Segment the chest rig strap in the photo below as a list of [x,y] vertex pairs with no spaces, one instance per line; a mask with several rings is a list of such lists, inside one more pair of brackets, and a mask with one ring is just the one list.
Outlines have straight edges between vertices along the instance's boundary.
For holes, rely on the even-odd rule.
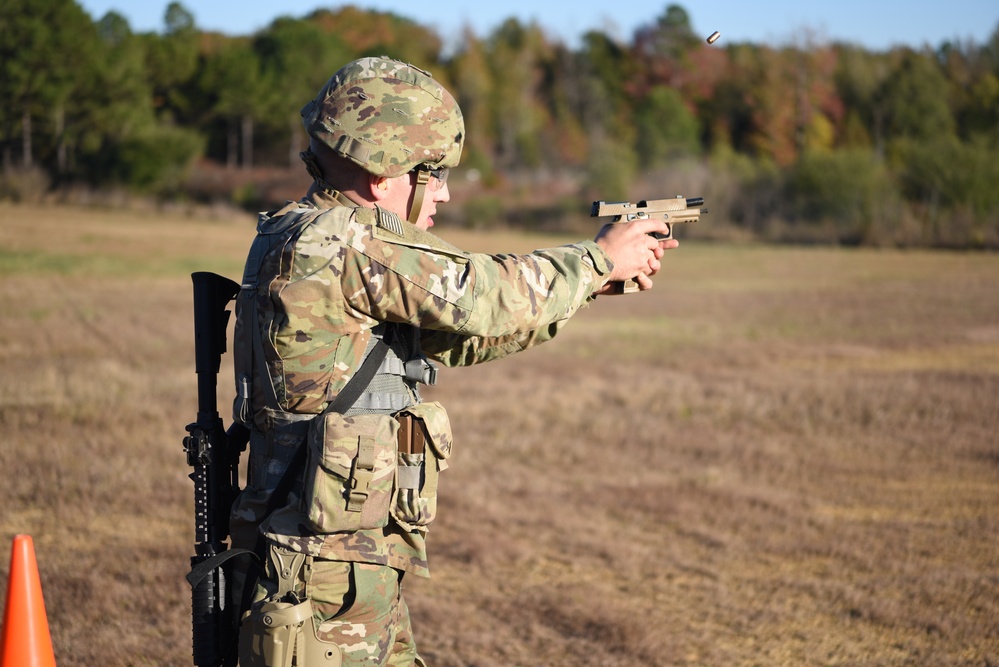
[[369,351],[374,341],[384,337],[387,326],[394,329],[393,341],[370,384],[346,414],[391,414],[420,402],[419,384],[435,385],[437,377],[437,367],[424,357],[421,351],[419,329],[406,325],[390,325],[383,323],[373,328],[368,346]]
[[[253,390],[254,374],[259,383],[258,398],[270,410],[281,414],[274,378],[265,357],[262,327],[259,320],[260,275],[266,256],[294,236],[323,212],[323,208],[293,210],[260,223],[246,263],[239,299],[242,325],[237,333],[236,348],[244,353],[237,355],[237,394],[234,406],[234,419],[251,428],[254,421]],[[437,368],[422,354],[419,328],[407,325],[381,323],[373,328],[362,362],[369,357],[373,349],[386,335],[388,326],[394,329],[393,340],[371,380],[363,386],[361,394],[340,413],[346,414],[392,414],[421,401],[418,389],[419,384],[436,384]],[[361,224],[384,224],[382,210],[356,207],[338,192],[327,193],[320,203],[325,206],[341,206],[353,208]],[[404,224],[395,217],[397,224]]]

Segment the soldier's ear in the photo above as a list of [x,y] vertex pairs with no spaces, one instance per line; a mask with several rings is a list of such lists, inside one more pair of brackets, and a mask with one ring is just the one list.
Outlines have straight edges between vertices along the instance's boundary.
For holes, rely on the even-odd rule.
[[392,184],[390,179],[380,176],[369,174],[368,182],[371,198],[375,201],[381,201],[387,198],[390,194]]

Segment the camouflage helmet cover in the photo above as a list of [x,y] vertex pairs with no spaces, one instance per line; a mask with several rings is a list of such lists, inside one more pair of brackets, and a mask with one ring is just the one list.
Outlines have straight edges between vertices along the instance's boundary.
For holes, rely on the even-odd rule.
[[400,176],[424,164],[433,169],[458,165],[464,137],[464,124],[460,109],[452,95],[427,72],[408,64],[384,57],[369,57],[353,61],[340,69],[301,111],[304,126],[309,135],[342,156],[350,159],[370,173],[389,178]]

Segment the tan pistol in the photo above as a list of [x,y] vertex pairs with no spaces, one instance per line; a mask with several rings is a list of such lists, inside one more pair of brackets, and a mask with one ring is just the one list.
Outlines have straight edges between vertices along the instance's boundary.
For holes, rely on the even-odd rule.
[[[682,194],[673,198],[653,200],[643,200],[636,203],[628,202],[613,202],[597,201],[592,204],[591,217],[599,217],[614,216],[613,223],[629,222],[645,219],[662,219],[667,225],[667,233],[654,232],[649,234],[659,240],[667,240],[673,238],[673,224],[678,223],[690,223],[699,221],[700,215],[709,212],[703,207],[704,201],[703,197],[686,198]],[[620,283],[615,283],[612,289],[613,293],[628,293],[638,291],[638,283],[633,279]]]

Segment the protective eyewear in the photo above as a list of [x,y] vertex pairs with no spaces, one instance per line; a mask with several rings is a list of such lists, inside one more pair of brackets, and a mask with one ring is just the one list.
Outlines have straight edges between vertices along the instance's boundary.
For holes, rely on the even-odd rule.
[[422,166],[413,171],[423,171],[432,176],[436,183],[428,184],[434,190],[438,190],[444,187],[447,181],[449,174],[449,168],[442,168],[432,169],[425,166]]

